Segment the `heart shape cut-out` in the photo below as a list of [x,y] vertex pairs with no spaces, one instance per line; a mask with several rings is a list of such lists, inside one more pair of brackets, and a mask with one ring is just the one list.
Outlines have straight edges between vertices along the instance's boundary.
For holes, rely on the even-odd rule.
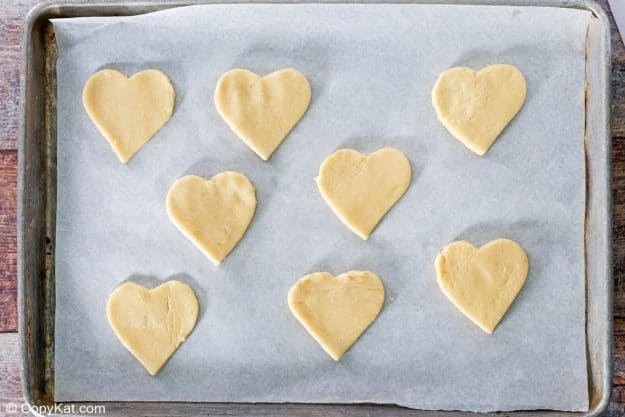
[[116,288],[109,297],[107,304],[107,314],[109,322],[119,340],[126,348],[145,368],[151,375],[155,375],[192,331],[195,325],[199,310],[197,298],[192,288],[186,284],[172,279],[150,290],[134,282],[128,281]]
[[257,202],[254,187],[246,176],[238,172],[226,171],[216,175],[209,180],[193,175],[185,176],[176,181],[169,190],[166,201],[167,211],[171,220],[183,234],[193,242],[215,265],[219,265],[237,244],[247,229],[254,215]]
[[483,156],[500,134],[522,107],[526,96],[526,82],[522,73],[514,65],[498,64],[486,67],[477,72],[465,67],[456,67],[443,72],[438,78],[432,92],[432,102],[439,119],[449,132],[472,151]]
[[332,358],[337,361],[361,335],[377,317],[384,303],[385,293],[383,283],[374,273],[367,271],[349,271],[336,277],[326,272],[319,272],[310,274],[299,279],[291,288],[288,294],[288,301],[290,309],[297,319]]
[[459,310],[487,333],[492,333],[525,283],[528,271],[528,258],[522,247],[514,241],[507,239],[498,239],[490,242],[478,249],[467,241],[457,241],[445,246],[436,259],[436,267],[439,285],[442,291]]
[[383,148],[369,155],[365,155],[352,149],[342,149],[329,156],[321,165],[317,179],[318,187],[324,199],[341,221],[360,237],[366,240],[376,226],[392,206],[398,201],[408,188],[411,180],[411,169],[409,161],[403,153],[393,148]]
[[86,83],[83,90],[83,104],[90,118],[107,140],[122,163],[127,162],[170,118],[173,112],[175,97],[174,88],[166,75],[158,70],[146,70],[139,72],[128,78],[120,72],[110,69],[104,69],[91,76]]
[[304,75],[296,70],[290,68],[277,71],[263,77],[245,69],[233,69],[223,74],[217,85],[214,98],[217,111],[235,133],[261,158],[266,161],[272,154],[302,117],[308,108],[311,98],[311,91],[309,83]]

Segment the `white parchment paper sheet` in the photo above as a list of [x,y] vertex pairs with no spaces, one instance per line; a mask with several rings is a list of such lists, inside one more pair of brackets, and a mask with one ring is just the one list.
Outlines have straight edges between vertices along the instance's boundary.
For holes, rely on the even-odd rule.
[[[584,236],[584,51],[589,12],[551,8],[396,5],[240,5],[193,6],[135,17],[54,20],[58,46],[58,192],[56,260],[55,400],[150,400],[349,403],[356,402],[393,403],[415,408],[477,410],[551,409],[586,410],[588,405],[585,347]],[[433,261],[441,247],[461,238],[480,245],[500,236],[516,240],[526,249],[531,263],[527,283],[494,334],[489,336],[468,320],[444,296],[437,285]],[[295,67],[308,76],[314,93],[309,111],[268,163],[262,161],[220,120],[213,103],[214,86],[222,73],[237,66],[265,74],[284,67]],[[202,313],[193,333],[156,377],[151,377],[119,343],[106,321],[105,304],[112,289],[129,278],[151,286],[173,277],[189,282],[198,293]],[[524,108],[483,158],[470,152],[442,128],[431,105],[430,92],[439,72],[458,64],[478,69],[493,62],[517,65],[527,77],[528,93]],[[128,74],[147,68],[161,69],[171,77],[177,93],[174,117],[127,165],[121,165],[82,107],[81,87],[95,71],[114,67]],[[320,163],[335,150],[348,146],[369,153],[387,145],[401,149],[411,161],[414,179],[406,194],[365,242],[350,232],[323,202],[314,182]],[[292,316],[287,305],[287,290],[301,276],[316,271],[342,272],[352,269],[373,270],[383,279],[387,292],[385,307],[373,325],[338,363],[330,359]],[[258,210],[245,237],[220,267],[214,267],[168,220],[164,202],[169,186],[187,173],[209,177],[223,170],[238,170],[247,174],[257,188]]]

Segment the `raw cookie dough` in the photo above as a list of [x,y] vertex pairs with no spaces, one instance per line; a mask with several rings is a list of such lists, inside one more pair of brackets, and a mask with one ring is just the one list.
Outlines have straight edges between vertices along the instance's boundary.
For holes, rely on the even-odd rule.
[[456,67],[443,72],[438,78],[432,92],[432,102],[439,119],[449,132],[471,150],[480,155],[484,155],[499,135],[522,107],[526,96],[526,83],[523,75],[514,65],[498,64],[486,67],[476,73],[472,69],[464,67]]
[[266,161],[298,122],[307,110],[311,99],[311,90],[305,75],[291,68],[277,71],[262,78],[253,72],[242,69],[233,69],[223,74],[218,83],[214,99],[217,110],[233,131],[259,156]]
[[408,188],[411,180],[411,169],[409,161],[403,153],[393,148],[383,148],[367,156],[351,149],[342,149],[329,156],[321,165],[318,176],[316,180],[322,196],[340,220],[365,241],[378,223],[390,208],[398,201]]
[[383,283],[374,273],[367,271],[350,271],[336,277],[326,272],[319,272],[310,274],[298,280],[291,288],[288,295],[288,301],[291,311],[299,321],[313,337],[334,360],[338,361],[342,356],[376,318],[384,303],[385,293]]
[[254,187],[245,175],[231,171],[226,171],[218,174],[209,180],[193,175],[185,176],[176,181],[169,190],[166,201],[167,212],[171,220],[185,236],[191,240],[216,266],[227,256],[240,240],[248,227],[254,215],[257,201]]
[[193,289],[186,284],[172,279],[150,290],[132,281],[125,282],[114,290],[107,301],[107,314],[109,322],[119,340],[144,367],[151,375],[155,375],[194,328],[198,314],[198,302]]
[[139,72],[128,78],[120,72],[110,69],[104,69],[91,76],[86,83],[83,90],[83,104],[89,116],[108,141],[122,163],[127,162],[170,118],[173,112],[175,96],[174,88],[166,75],[158,70],[146,70]]
[[514,241],[507,239],[498,239],[490,242],[478,249],[467,241],[457,241],[445,246],[435,261],[439,285],[444,294],[470,319],[487,333],[492,333],[525,283],[528,271],[528,258],[522,247]]

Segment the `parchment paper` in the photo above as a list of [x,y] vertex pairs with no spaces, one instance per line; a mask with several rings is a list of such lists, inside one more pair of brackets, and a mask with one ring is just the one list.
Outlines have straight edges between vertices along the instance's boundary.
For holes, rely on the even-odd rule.
[[[166,400],[243,402],[392,403],[424,409],[500,410],[533,409],[587,410],[588,404],[585,347],[584,236],[584,120],[585,38],[589,12],[549,8],[410,5],[248,5],[194,6],[134,17],[64,19],[54,21],[58,47],[58,189],[56,267],[55,400]],[[434,260],[439,250],[455,239],[465,239],[479,245],[497,237],[513,238],[526,249],[531,264],[527,283],[493,335],[487,335],[462,315],[443,295],[436,283]],[[222,72],[237,66],[265,74],[290,65],[308,75],[314,95],[307,114],[268,162],[261,161],[220,119],[213,104],[213,90]],[[492,63],[512,63],[526,75],[529,95],[521,111],[484,158],[473,154],[452,137],[437,120],[429,95],[439,72],[460,64],[478,69]],[[121,345],[106,321],[105,306],[110,291],[129,278],[151,286],[174,277],[190,283],[198,293],[202,313],[193,333],[156,377],[151,377]],[[121,165],[82,107],[81,90],[88,77],[102,68],[116,68],[128,74],[147,68],[161,69],[171,77],[177,93],[174,117],[127,165]],[[388,298],[377,320],[338,363],[334,362],[294,319],[287,306],[287,291],[300,276],[316,271],[343,272],[351,269],[374,270],[384,281]],[[386,145],[402,149],[411,161],[414,179],[408,191],[365,242],[349,231],[323,202],[314,180],[323,159],[343,146],[370,153]],[[209,177],[223,170],[238,170],[246,173],[257,188],[258,208],[248,232],[220,267],[215,267],[168,221],[164,199],[171,184],[185,173]]]

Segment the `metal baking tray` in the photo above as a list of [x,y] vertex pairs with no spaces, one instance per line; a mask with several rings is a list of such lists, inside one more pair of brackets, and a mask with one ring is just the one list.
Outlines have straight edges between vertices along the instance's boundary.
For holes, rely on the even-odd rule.
[[[31,10],[25,22],[23,41],[23,65],[21,75],[21,110],[18,161],[18,269],[19,325],[21,345],[23,392],[27,403],[35,407],[54,406],[54,272],[56,197],[56,50],[54,33],[49,19],[62,17],[135,15],[175,7],[198,4],[210,4],[211,0],[157,0],[138,2],[107,2],[79,0],[60,3],[44,3]],[[587,414],[543,410],[488,414],[531,416],[598,416],[606,410],[610,399],[612,366],[613,285],[612,268],[612,229],[610,105],[610,32],[608,19],[600,5],[588,0],[343,0],[347,2],[378,3],[473,4],[564,7],[591,10],[594,15],[588,34],[587,50],[586,141],[587,181],[586,236],[587,346],[590,410]],[[106,406],[106,415],[141,415],[145,416],[204,415],[224,416],[241,415],[286,416],[320,415],[362,416],[457,416],[475,413],[415,410],[389,405],[362,404],[279,404],[151,402],[104,402],[90,404]],[[217,0],[212,3],[241,2],[247,0]],[[305,0],[317,3],[336,2],[331,0]],[[294,2],[289,0],[263,2]],[[73,404],[78,412],[80,404]]]

